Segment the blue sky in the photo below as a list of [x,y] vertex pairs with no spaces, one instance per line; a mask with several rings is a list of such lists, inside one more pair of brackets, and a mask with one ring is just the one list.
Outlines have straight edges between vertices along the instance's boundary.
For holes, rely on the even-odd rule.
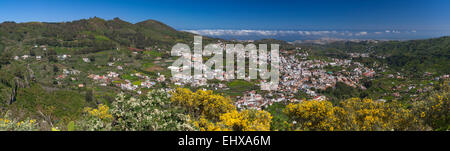
[[438,36],[448,34],[450,30],[450,1],[446,0],[318,0],[302,1],[274,0],[270,1],[261,0],[257,1],[217,0],[204,1],[196,0],[189,1],[177,0],[155,1],[132,0],[28,0],[0,0],[0,22],[6,21],[25,22],[33,21],[52,22],[71,21],[95,16],[107,19],[117,17],[133,23],[149,19],[159,20],[179,30],[213,30],[217,29],[236,30],[287,30],[296,31],[300,30],[321,31],[358,31],[353,34],[366,32],[370,33],[390,31],[398,31],[415,33],[428,32],[428,36]]

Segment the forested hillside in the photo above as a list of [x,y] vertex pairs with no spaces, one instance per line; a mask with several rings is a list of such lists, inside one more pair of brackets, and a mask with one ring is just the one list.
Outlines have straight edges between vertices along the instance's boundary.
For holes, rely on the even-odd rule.
[[450,37],[445,37],[421,40],[399,41],[363,41],[359,42],[345,41],[339,41],[324,45],[314,44],[299,44],[297,45],[313,49],[317,55],[322,55],[339,57],[344,58],[349,58],[348,53],[367,53],[371,55],[370,59],[365,57],[366,61],[372,62],[376,60],[387,65],[396,70],[406,72],[409,74],[416,74],[425,72],[429,72],[443,74],[450,74]]
[[[78,118],[82,107],[99,103],[109,103],[114,99],[117,89],[108,87],[96,87],[88,76],[92,74],[104,74],[108,72],[117,72],[118,69],[107,66],[108,62],[120,60],[126,63],[119,64],[126,73],[139,71],[154,75],[162,71],[161,65],[168,65],[165,63],[155,64],[155,59],[162,58],[169,59],[168,53],[173,45],[179,42],[188,44],[193,42],[193,34],[176,30],[160,22],[153,20],[148,20],[134,24],[126,22],[118,18],[107,20],[95,17],[70,22],[56,23],[31,22],[25,23],[4,22],[0,24],[0,111],[10,110],[15,113],[21,113],[20,117],[49,118],[53,115],[52,120],[69,120]],[[79,77],[71,76],[72,80],[65,80],[68,72],[79,74]],[[87,59],[90,63],[82,62],[83,57]],[[204,41],[213,40],[205,37]],[[145,50],[145,53],[140,53]]]

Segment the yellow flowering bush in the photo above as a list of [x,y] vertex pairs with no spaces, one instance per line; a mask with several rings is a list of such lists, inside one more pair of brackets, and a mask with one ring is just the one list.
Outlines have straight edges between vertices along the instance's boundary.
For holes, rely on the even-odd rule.
[[341,122],[339,117],[344,114],[342,108],[334,107],[331,102],[325,101],[311,100],[313,101],[304,101],[300,103],[296,104],[291,104],[287,105],[284,111],[288,116],[292,122],[290,124],[291,130],[303,130],[324,131],[330,131],[342,129],[340,122]]
[[6,119],[0,118],[0,123],[5,124],[10,123],[10,120]]
[[200,131],[270,131],[270,125],[272,117],[269,112],[264,111],[252,110],[244,110],[240,112],[233,110],[233,111],[220,115],[220,122],[214,123],[207,119],[203,117],[193,123]]
[[202,90],[198,90],[195,92],[190,91],[189,89],[183,88],[178,88],[173,92],[171,94],[171,101],[176,104],[185,108],[189,114],[195,116],[195,117],[204,116],[209,119],[218,120],[221,114],[229,112],[236,109],[232,103],[231,99],[217,94],[213,94],[213,91],[209,90],[206,91]]
[[200,117],[200,119],[196,121],[193,122],[195,127],[199,129],[201,131],[231,131],[230,129],[219,127],[221,126],[217,125],[204,117]]
[[88,107],[84,108],[84,112],[89,114],[91,116],[96,117],[102,119],[112,119],[112,115],[107,111],[109,111],[109,107],[105,105],[101,104],[100,105],[99,103],[98,108],[93,108],[95,109]]
[[353,98],[340,102],[342,107],[348,114],[347,123],[346,125],[348,130],[376,131],[393,130],[418,130],[422,128],[421,124],[410,110],[405,108],[404,106],[396,102],[392,102],[388,103],[383,102],[375,101],[371,99],[365,99]]
[[234,131],[269,131],[270,129],[270,125],[272,117],[269,112],[258,110],[244,110],[240,112],[239,112],[235,110],[234,111],[221,115],[219,125],[223,125],[225,128],[230,129]]
[[450,89],[447,82],[445,85],[440,92],[436,92],[432,94],[429,98],[419,101],[413,103],[413,108],[414,114],[416,114],[424,123],[432,128],[432,129],[437,130],[450,130],[450,103],[449,99],[450,93]]
[[3,118],[0,118],[0,131],[36,131],[40,129],[39,125],[35,119],[32,119],[28,118],[22,121],[20,121],[13,119],[9,119],[9,116],[8,111]]
[[102,104],[98,104],[97,108],[92,108],[88,107],[84,108],[84,111],[85,115],[82,119],[78,121],[75,127],[76,130],[93,131],[107,131],[112,130],[112,124],[113,118],[108,106]]
[[387,103],[375,101],[371,99],[366,99],[352,98],[341,102],[339,106],[333,106],[331,102],[327,101],[306,101],[296,104],[290,104],[286,106],[285,112],[289,117],[291,121],[290,126],[292,130],[335,131],[333,130],[346,131],[350,130],[357,131],[375,131],[398,130],[423,130],[424,128],[420,121],[412,112],[411,110],[407,109],[399,103],[393,102]]
[[246,110],[239,112],[237,111],[230,98],[227,98],[218,94],[214,94],[213,91],[198,90],[193,92],[185,88],[177,88],[175,91],[171,92],[171,102],[182,107],[191,115],[196,119],[193,123],[198,130],[205,131],[228,131],[232,130],[237,131],[266,131],[270,130],[270,125],[272,117],[269,112],[264,111]]

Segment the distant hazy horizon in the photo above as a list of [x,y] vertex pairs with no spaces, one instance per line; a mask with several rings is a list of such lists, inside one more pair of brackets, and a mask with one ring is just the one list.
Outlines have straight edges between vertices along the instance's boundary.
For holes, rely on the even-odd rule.
[[[249,40],[272,39],[284,40],[290,42],[308,40],[410,40],[421,39],[436,38],[446,36],[450,36],[450,30],[416,29],[375,29],[377,30],[369,29],[366,30],[362,29],[341,29],[307,28],[300,30],[295,30],[291,29],[287,30],[278,30],[268,29],[264,30],[256,29],[182,29],[176,28],[169,24],[167,25],[179,31],[183,31],[205,36],[229,40]],[[22,22],[13,20],[1,21],[0,23],[8,22],[25,23],[35,22],[52,23],[56,23],[77,21],[83,19],[88,19],[96,17],[96,16],[73,20],[61,21],[53,21],[49,22],[34,20],[36,21],[26,21]],[[101,18],[107,20],[111,20],[118,17],[112,18]],[[133,24],[138,22],[129,22]]]
[[117,17],[129,22],[134,23],[150,19],[158,20],[178,30],[185,30],[207,36],[229,39],[251,39],[272,38],[290,41],[296,40],[330,38],[345,39],[379,39],[404,40],[430,38],[450,35],[450,1],[446,0],[335,0],[298,0],[294,1],[286,0],[250,0],[246,1],[234,0],[222,0],[212,1],[196,0],[190,1],[174,0],[158,1],[136,0],[98,0],[94,1],[88,0],[65,1],[53,0],[1,0],[0,5],[0,22],[8,21],[23,22],[37,21],[44,22],[64,22],[88,18],[95,16],[106,19]]
[[203,30],[181,30],[188,32],[205,36],[230,40],[248,40],[271,39],[275,39],[282,40],[290,42],[300,40],[314,40],[325,39],[348,40],[407,40],[424,39],[441,37],[450,35],[450,31],[445,32],[441,31],[431,30],[395,30],[391,29],[381,30],[238,30],[216,29],[211,29]]

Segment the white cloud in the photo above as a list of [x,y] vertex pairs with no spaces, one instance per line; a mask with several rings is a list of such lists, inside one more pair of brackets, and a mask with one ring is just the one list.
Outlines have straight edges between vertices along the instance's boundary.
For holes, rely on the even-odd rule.
[[[196,34],[208,36],[221,36],[225,35],[236,36],[244,36],[253,35],[266,36],[287,35],[294,35],[313,36],[334,35],[343,34],[348,34],[352,35],[353,33],[346,31],[342,32],[325,30],[312,31],[308,31],[296,30],[298,31],[292,30],[227,30],[219,29],[217,30],[185,30],[183,31],[190,32]],[[366,35],[368,33],[366,32],[361,32],[358,34],[362,35]]]
[[323,30],[313,30],[315,31],[307,30],[231,30],[217,29],[213,30],[209,29],[205,29],[203,30],[183,30],[185,31],[200,35],[207,36],[316,36],[323,37],[332,36],[351,37],[358,36],[379,35],[393,33],[400,33],[400,31],[396,30],[388,30],[375,32],[359,31],[345,31]]
[[364,32],[359,32],[354,35],[356,36],[364,36],[368,34],[368,32],[362,31]]
[[264,30],[186,30],[184,31],[190,32],[196,34],[208,36],[221,36],[225,35],[240,36],[256,35],[269,36],[273,36],[281,33],[283,32]]

